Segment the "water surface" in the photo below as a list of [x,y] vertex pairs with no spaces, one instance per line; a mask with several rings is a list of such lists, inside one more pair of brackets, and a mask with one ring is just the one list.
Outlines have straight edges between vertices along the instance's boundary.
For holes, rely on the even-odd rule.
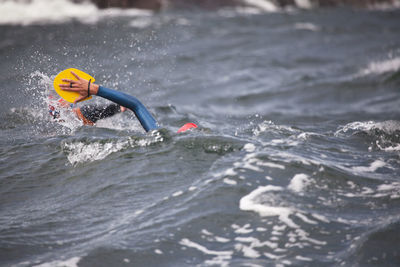
[[[0,25],[0,89],[2,93],[0,117],[0,264],[6,266],[331,266],[396,266],[400,264],[397,246],[400,235],[400,153],[400,96],[400,14],[398,10],[364,10],[345,8],[305,10],[284,10],[268,13],[253,9],[224,9],[216,11],[167,10],[160,13],[110,10],[99,11],[88,4],[79,10],[96,16],[88,21],[86,16],[60,21],[26,21]],[[52,80],[58,72],[69,67],[76,67],[93,75],[98,83],[136,96],[150,109],[161,125],[160,130],[146,134],[130,111],[100,122],[95,127],[85,126],[66,112],[62,114],[66,122],[56,122],[48,115],[47,102],[52,90]],[[187,121],[199,124],[199,130],[177,135],[176,130]],[[106,102],[96,97],[92,102]]]

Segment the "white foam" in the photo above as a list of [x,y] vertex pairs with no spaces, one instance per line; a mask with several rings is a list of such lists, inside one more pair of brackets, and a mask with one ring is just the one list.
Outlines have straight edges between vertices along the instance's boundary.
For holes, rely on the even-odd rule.
[[281,170],[285,169],[285,166],[280,164],[269,162],[259,162],[257,165],[265,166],[271,168],[272,168],[283,169]]
[[327,223],[331,222],[324,216],[319,214],[312,213],[314,214],[311,214],[311,216],[323,222]]
[[310,9],[314,7],[313,3],[309,0],[294,0],[297,7],[305,9]]
[[224,176],[234,176],[238,173],[232,168],[227,169],[224,173]]
[[392,146],[383,147],[378,144],[376,145],[382,150],[388,152],[400,151],[400,144],[399,144]]
[[236,7],[235,9],[229,8],[223,8],[219,10],[218,9],[218,14],[222,17],[230,18],[239,16],[237,15],[255,15],[263,13],[260,9],[253,7]]
[[40,264],[38,265],[34,265],[34,267],[78,267],[78,264],[81,259],[80,257],[74,257],[67,260],[59,260],[47,263]]
[[[257,158],[257,154],[255,153],[250,153],[245,156],[241,162],[236,162],[233,164],[235,168],[242,168],[252,170],[258,172],[263,172],[263,169],[258,166],[270,167],[269,168],[285,169],[285,166],[283,165],[271,162],[264,162],[264,161]],[[232,169],[232,168],[227,170],[224,174],[225,175],[237,175],[237,172]]]
[[312,164],[316,165],[320,165],[320,162],[319,162],[315,160],[307,159],[303,157],[290,153],[283,151],[279,151],[275,153],[276,158],[277,157],[280,157],[280,160],[284,162],[290,163],[294,162],[298,162],[302,164],[310,166]]
[[383,184],[378,186],[377,191],[380,192],[376,194],[372,197],[385,197],[390,196],[391,199],[396,199],[400,198],[400,183],[398,182],[392,182],[394,183],[387,184]]
[[226,243],[230,241],[230,239],[222,237],[217,236],[205,229],[202,229],[201,233],[207,236],[207,240],[209,241],[213,241],[221,243]]
[[260,216],[265,217],[277,216],[279,219],[290,227],[295,228],[300,227],[292,221],[289,217],[293,212],[292,208],[284,207],[276,207],[261,203],[263,194],[267,192],[276,191],[282,191],[283,189],[282,187],[270,185],[265,186],[261,186],[256,189],[249,194],[241,198],[240,203],[240,209],[246,211],[252,211],[258,213]]
[[141,29],[146,28],[152,25],[153,22],[151,18],[145,17],[139,17],[134,20],[133,20],[129,23],[129,27],[130,26],[134,28],[138,28]]
[[254,152],[256,148],[254,144],[250,143],[248,143],[244,145],[243,149],[247,152]]
[[101,17],[114,17],[118,16],[131,17],[146,17],[151,16],[155,13],[153,11],[141,9],[130,8],[126,9],[116,8],[109,8],[100,10]]
[[260,133],[264,132],[268,129],[272,127],[275,127],[275,124],[271,121],[265,121],[261,123],[254,129],[253,130],[253,134],[256,136],[260,135]]
[[307,241],[316,245],[326,245],[327,243],[326,241],[322,241],[314,239],[309,237],[309,233],[308,233],[301,229],[296,229],[295,231],[298,236],[299,236],[301,240],[303,240]]
[[183,194],[183,191],[178,191],[174,193],[173,192],[172,196],[175,197],[179,196]]
[[74,165],[74,164],[82,162],[89,162],[98,160],[102,160],[112,153],[119,151],[129,146],[129,142],[125,140],[126,141],[113,142],[103,143],[99,142],[95,142],[87,144],[83,142],[77,141],[79,142],[65,143],[63,145],[63,150],[67,152],[67,157],[70,163]]
[[[387,140],[383,135],[377,136],[375,131],[378,130],[383,132],[387,135],[393,135],[393,134],[397,135],[400,130],[400,121],[388,120],[388,121],[378,122],[371,121],[361,122],[356,121],[356,122],[349,123],[344,126],[339,127],[337,131],[335,132],[335,136],[339,136],[344,133],[350,132],[351,134],[354,130],[356,132],[360,131],[365,132],[376,138],[375,144],[380,150],[388,152],[400,151],[400,144],[395,141]],[[372,145],[368,148],[370,152],[372,149]]]
[[138,210],[134,212],[134,215],[139,215],[143,213],[145,211],[143,210]]
[[296,174],[292,179],[290,182],[290,183],[287,188],[297,193],[302,193],[302,192],[306,186],[310,184],[311,182],[308,175],[304,174]]
[[257,258],[261,256],[261,254],[254,248],[259,248],[267,246],[271,249],[275,249],[278,245],[276,243],[268,241],[262,242],[258,239],[253,237],[237,237],[236,236],[235,241],[241,242],[236,244],[235,245],[235,249],[238,251],[242,251],[244,257],[253,258]]
[[156,249],[153,251],[157,254],[162,255],[163,253],[160,249]]
[[274,231],[280,231],[278,232],[283,231],[288,227],[285,225],[280,225],[282,226],[276,225],[274,225],[273,228]]
[[273,260],[277,260],[285,256],[282,255],[282,256],[275,255],[271,253],[264,252],[263,254],[268,258],[272,259]]
[[351,189],[355,189],[356,188],[356,184],[354,182],[350,181],[347,182],[347,183]]
[[341,133],[345,133],[352,130],[352,131],[357,130],[365,131],[369,131],[374,128],[376,127],[376,123],[373,121],[361,122],[357,121],[355,122],[349,123],[342,127],[338,127],[340,128],[335,132],[335,136],[337,136]]
[[242,227],[239,226],[235,224],[234,225],[233,223],[232,228],[235,229],[235,233],[240,234],[246,234],[254,232],[252,231],[254,230],[250,228],[250,224],[247,224]]
[[364,198],[368,197],[371,198],[384,198],[389,197],[392,199],[396,199],[400,198],[400,183],[396,182],[392,182],[394,183],[379,185],[375,190],[371,188],[367,187],[363,187],[362,186],[361,191],[357,192],[345,193],[340,194],[350,198],[357,198],[355,197]]
[[221,243],[226,243],[230,241],[230,239],[222,237],[216,236],[215,237],[215,241]]
[[262,247],[266,246],[270,248],[271,249],[276,249],[278,246],[278,244],[273,242],[267,241],[262,242],[258,239],[254,237],[236,237],[235,240],[241,242],[246,243],[250,243],[252,247]]
[[398,0],[393,0],[386,3],[385,2],[381,3],[374,3],[370,5],[368,5],[368,8],[372,10],[389,11],[395,9],[399,9],[400,7],[400,1]]
[[307,140],[308,136],[308,133],[304,132],[302,133],[297,136],[298,139]]
[[255,250],[254,249],[253,247],[244,245],[242,244],[236,244],[235,247],[236,250],[241,251],[243,252],[243,256],[249,258],[256,258],[260,257],[260,253]]
[[396,183],[387,184],[383,184],[378,186],[377,190],[380,191],[386,191],[391,190],[398,189],[400,185],[400,183],[394,182]]
[[230,266],[229,263],[231,256],[217,256],[210,260],[206,260],[204,263],[205,263],[205,266],[213,266],[228,267]]
[[315,221],[308,218],[303,214],[299,212],[298,211],[295,215],[301,219],[302,221],[303,219],[303,222],[310,224],[317,224],[319,223]]
[[189,240],[190,239],[184,238],[178,243],[181,244],[181,245],[189,247],[194,248],[204,253],[205,254],[211,255],[230,256],[233,254],[233,251],[220,251],[210,250],[206,248],[206,247]]
[[371,166],[360,166],[352,167],[353,170],[357,172],[374,172],[378,169],[383,167],[387,164],[383,161],[381,160],[376,160],[369,165]]
[[294,29],[303,30],[315,31],[314,32],[321,30],[319,29],[321,28],[316,25],[312,23],[304,22],[300,23],[299,21],[299,23],[295,23],[294,27],[296,28]]
[[257,8],[262,11],[267,12],[275,12],[279,10],[279,9],[272,1],[266,0],[244,0],[244,4],[245,3],[253,7]]
[[359,76],[364,76],[374,74],[381,74],[389,72],[395,72],[399,70],[400,68],[400,57],[396,57],[398,58],[393,58],[381,61],[377,61],[369,63],[367,67],[359,72]]
[[206,266],[207,265],[213,266],[215,265],[224,267],[229,265],[229,261],[232,257],[233,251],[219,251],[211,250],[186,238],[184,238],[178,243],[184,246],[196,249],[202,252],[207,255],[211,255],[216,256],[210,260],[205,261]]
[[[124,9],[112,8],[101,10],[97,8],[94,4],[89,1],[84,1],[80,3],[75,3],[71,0],[39,0],[23,1],[5,0],[0,2],[0,24],[22,25],[41,24],[56,24],[68,22],[74,20],[78,20],[83,23],[95,23],[104,17],[113,16],[148,16],[154,13],[153,12],[144,10],[134,9]],[[133,21],[130,26],[139,27],[145,27],[145,20],[141,20],[135,23]]]
[[89,143],[85,143],[80,141],[66,142],[62,144],[63,151],[67,154],[67,157],[70,163],[74,165],[78,163],[95,161],[104,159],[109,155],[116,152],[120,151],[129,147],[143,147],[148,146],[154,143],[161,142],[163,141],[163,139],[159,132],[153,132],[149,138],[136,140],[137,139],[130,138],[119,140],[109,141],[105,143],[101,141],[97,141]]
[[214,235],[212,233],[205,229],[203,229],[202,228],[201,233],[209,236]]
[[93,4],[88,2],[84,2],[80,4],[73,3],[72,1],[66,0],[61,0],[53,1],[43,0],[21,1],[8,0],[0,2],[1,17],[0,15],[0,24],[26,25],[33,24],[56,23],[62,23],[74,19],[78,19],[87,22],[94,22],[97,18],[97,7]]
[[258,167],[253,165],[253,163],[257,163],[261,161],[254,157],[256,157],[256,154],[254,153],[250,153],[245,156],[242,162],[236,162],[234,163],[234,167],[238,168],[242,168],[252,170],[258,172],[263,172],[263,170],[262,169]]
[[307,257],[303,257],[303,256],[298,255],[295,257],[297,260],[306,261],[312,261],[312,259]]
[[223,182],[229,185],[235,185],[238,183],[236,181],[231,179],[226,178],[225,177],[223,181],[225,181]]

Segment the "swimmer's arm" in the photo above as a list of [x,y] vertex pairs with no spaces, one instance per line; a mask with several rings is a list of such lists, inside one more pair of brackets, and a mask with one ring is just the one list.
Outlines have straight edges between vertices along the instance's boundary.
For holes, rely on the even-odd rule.
[[[130,95],[111,89],[106,88],[95,84],[91,84],[89,89],[90,95],[97,95],[101,97],[105,98],[118,104],[121,106],[131,109],[139,120],[143,128],[147,131],[153,130],[158,128],[157,122],[154,118],[142,103],[136,98]],[[78,92],[81,95],[75,99],[74,104],[88,97],[88,93],[89,81],[81,78],[73,72],[71,72],[78,80],[63,79],[64,82],[72,83],[72,87],[70,87],[70,84],[60,84],[60,88],[66,91]]]
[[106,88],[98,85],[97,91],[97,95],[107,99],[127,108],[131,109],[139,120],[141,124],[146,131],[154,130],[158,128],[157,122],[144,105],[136,98],[130,95],[111,89]]

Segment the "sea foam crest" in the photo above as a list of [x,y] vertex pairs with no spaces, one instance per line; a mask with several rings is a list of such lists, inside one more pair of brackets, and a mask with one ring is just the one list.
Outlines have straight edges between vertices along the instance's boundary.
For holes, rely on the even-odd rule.
[[72,19],[87,20],[93,20],[98,10],[96,6],[88,2],[84,2],[80,4],[74,3],[68,0],[61,0],[53,1],[43,0],[21,1],[8,0],[0,2],[0,10],[2,10],[2,16],[0,16],[0,24],[27,25],[32,24],[61,23]]
[[315,32],[320,31],[321,28],[315,24],[308,22],[299,22],[294,24],[295,29],[300,30],[306,30],[313,31]]
[[193,248],[207,255],[210,255],[214,257],[210,260],[208,260],[204,263],[207,265],[214,266],[212,265],[225,266],[229,266],[229,261],[232,257],[233,253],[234,252],[229,250],[227,251],[223,251],[211,250],[204,246],[194,242],[186,238],[183,238],[179,243],[180,245],[188,247]]
[[399,70],[400,70],[400,57],[395,57],[397,58],[393,58],[381,61],[374,61],[368,64],[368,66],[360,71],[358,76],[376,75],[391,72],[395,72]]
[[0,8],[1,12],[0,21],[0,25],[4,24],[19,25],[46,24],[55,24],[64,23],[73,20],[77,20],[83,23],[95,23],[103,17],[116,16],[147,16],[153,14],[153,12],[149,11],[134,9],[120,9],[116,8],[101,10],[97,8],[94,4],[88,1],[84,1],[81,3],[76,3],[71,0],[58,0],[54,1],[50,0],[40,0],[22,1],[6,0],[4,1],[0,1]]
[[248,4],[250,6],[257,8],[262,11],[269,12],[279,11],[277,10],[280,8],[278,8],[276,4],[275,5],[272,1],[264,0],[244,0],[244,3]]
[[264,197],[263,196],[266,192],[281,191],[284,189],[278,186],[268,185],[266,186],[261,186],[256,189],[249,194],[241,198],[240,203],[240,209],[246,211],[253,211],[259,214],[260,216],[265,217],[277,216],[279,219],[290,227],[294,228],[298,228],[299,226],[293,222],[294,221],[288,217],[294,212],[291,208],[287,207],[283,207],[273,206],[262,202]]
[[102,141],[87,142],[79,141],[66,142],[62,144],[63,151],[67,154],[68,161],[73,165],[84,162],[90,162],[104,159],[111,154],[131,147],[145,147],[155,143],[162,142],[164,139],[159,132],[155,131],[151,135],[150,137],[137,139],[131,137],[124,139],[120,139],[106,142]]
[[400,7],[400,0],[391,0],[393,1],[389,1],[380,3],[379,1],[376,3],[375,4],[373,0],[372,2],[371,0],[372,4],[368,5],[368,8],[372,10],[389,11],[395,9],[399,9]]
[[361,132],[361,133],[365,133],[369,136],[374,140],[369,148],[370,151],[375,148],[381,150],[388,152],[400,151],[400,121],[388,120],[390,121],[377,122],[373,121],[359,122],[352,122],[340,127],[335,133],[337,137],[348,134],[352,135],[356,135]]
[[77,267],[79,262],[82,259],[79,257],[74,257],[67,260],[58,260],[46,263],[38,264],[40,265],[34,265],[34,267]]
[[294,0],[295,3],[297,7],[305,9],[310,9],[314,7],[314,4],[309,0]]
[[399,121],[389,120],[391,121],[386,121],[380,122],[370,121],[360,122],[358,121],[349,123],[344,126],[340,127],[336,132],[335,135],[337,136],[343,133],[351,132],[356,131],[360,131],[369,132],[373,130],[379,130],[385,133],[386,134],[393,134],[399,131],[400,131],[400,123]]

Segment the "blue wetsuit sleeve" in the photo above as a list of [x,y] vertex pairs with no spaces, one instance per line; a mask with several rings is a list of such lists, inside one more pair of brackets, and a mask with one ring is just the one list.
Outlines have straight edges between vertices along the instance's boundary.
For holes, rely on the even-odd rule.
[[157,122],[154,118],[142,103],[136,98],[132,96],[125,93],[99,86],[97,95],[101,97],[105,98],[127,108],[131,109],[135,114],[138,119],[145,130],[147,132],[158,128]]

